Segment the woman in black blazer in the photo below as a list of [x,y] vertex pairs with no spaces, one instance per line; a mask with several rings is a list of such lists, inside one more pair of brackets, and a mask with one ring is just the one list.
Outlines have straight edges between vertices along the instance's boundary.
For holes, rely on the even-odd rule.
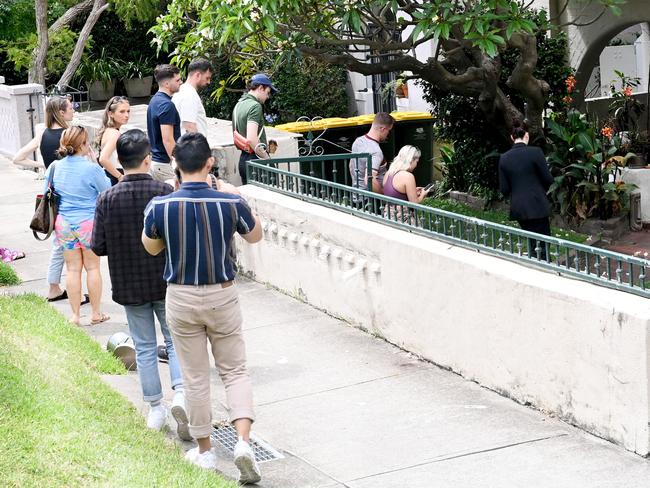
[[[550,204],[545,194],[554,180],[549,170],[543,152],[539,147],[528,147],[529,137],[527,126],[516,120],[513,124],[511,137],[514,143],[512,148],[500,156],[499,167],[499,174],[500,190],[505,197],[511,197],[510,218],[518,221],[522,229],[544,235],[550,235]],[[537,246],[537,241],[529,238],[529,255],[535,257],[534,250]],[[541,259],[546,259],[546,246],[541,246]]]

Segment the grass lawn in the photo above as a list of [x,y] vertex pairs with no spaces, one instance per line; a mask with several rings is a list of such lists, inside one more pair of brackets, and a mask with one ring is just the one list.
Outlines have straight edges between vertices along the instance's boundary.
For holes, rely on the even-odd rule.
[[215,473],[206,471],[183,461],[181,449],[163,435],[146,428],[144,419],[128,401],[101,380],[99,374],[121,374],[125,372],[121,363],[107,353],[82,330],[70,324],[42,298],[31,294],[16,297],[0,296],[0,453],[0,478],[2,486],[39,487],[82,487],[93,486],[138,487],[187,486],[236,487],[237,483],[225,481]]
[[[423,205],[467,216],[473,217],[511,227],[520,228],[518,223],[509,219],[508,213],[496,210],[477,210],[467,205],[453,200],[445,199],[426,198],[422,203]],[[553,227],[551,230],[551,236],[578,243],[586,243],[588,236],[568,230]]]
[[8,286],[20,284],[20,280],[14,269],[8,264],[0,261],[0,286]]

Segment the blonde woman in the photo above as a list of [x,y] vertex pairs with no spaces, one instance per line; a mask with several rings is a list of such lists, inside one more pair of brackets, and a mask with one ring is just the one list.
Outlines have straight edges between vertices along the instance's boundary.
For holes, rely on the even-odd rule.
[[[38,131],[33,139],[17,152],[13,160],[15,164],[25,166],[28,156],[39,149],[46,169],[58,158],[57,153],[62,132],[67,129],[73,119],[75,111],[73,105],[69,99],[61,96],[53,96],[47,101],[45,111],[45,128]],[[67,299],[67,292],[60,287],[61,276],[64,264],[63,249],[54,241],[48,266],[47,279],[49,286],[47,297],[48,301],[55,301]]]
[[63,247],[63,253],[66,266],[66,287],[72,312],[70,322],[80,325],[81,278],[82,270],[86,269],[88,289],[92,311],[91,324],[97,324],[110,318],[101,312],[100,307],[102,284],[99,258],[91,249],[91,241],[94,219],[96,200],[99,194],[110,187],[110,182],[97,162],[94,153],[89,144],[87,131],[83,127],[73,126],[63,132],[58,153],[62,159],[52,164],[46,173],[44,192],[47,187],[49,175],[53,171],[53,186],[60,199],[58,215],[55,222],[55,241]]
[[102,125],[96,137],[96,142],[99,149],[99,163],[104,169],[111,182],[112,186],[116,184],[123,178],[123,170],[117,157],[116,144],[120,134],[120,128],[124,125],[128,123],[130,116],[130,103],[126,97],[118,96],[113,96],[107,103],[103,114]]
[[[410,145],[407,145],[402,147],[390,166],[383,180],[384,195],[390,197],[408,202],[419,203],[427,196],[427,192],[424,191],[422,187],[417,187],[414,175],[412,173],[418,164],[421,152],[418,148]],[[386,217],[393,219],[397,218],[402,219],[402,206],[387,204],[384,213]]]

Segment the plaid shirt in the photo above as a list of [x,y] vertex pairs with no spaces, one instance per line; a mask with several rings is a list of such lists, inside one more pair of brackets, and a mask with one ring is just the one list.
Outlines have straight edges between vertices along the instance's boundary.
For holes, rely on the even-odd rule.
[[165,299],[166,283],[163,278],[163,272],[165,265],[165,252],[153,257],[145,251],[141,239],[143,224],[143,214],[146,206],[153,197],[167,195],[173,191],[169,185],[153,180],[149,174],[128,174],[116,185],[100,194],[97,201],[92,241],[92,249],[99,256],[107,255],[112,286],[112,297],[115,302],[124,305],[137,305]]

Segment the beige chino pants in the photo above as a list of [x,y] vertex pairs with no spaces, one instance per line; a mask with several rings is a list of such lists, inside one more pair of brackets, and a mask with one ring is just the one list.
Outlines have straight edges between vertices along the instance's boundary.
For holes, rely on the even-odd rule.
[[211,348],[217,370],[225,386],[226,396],[231,421],[243,418],[254,420],[252,386],[246,364],[245,346],[241,330],[242,318],[236,286],[223,287],[219,284],[197,286],[168,284],[166,298],[166,308],[167,322],[172,334],[177,357],[180,363],[184,383],[186,408],[189,419],[190,434],[195,438],[209,437],[213,431],[210,389],[210,361],[206,344]]
[[176,177],[173,167],[171,163],[161,163],[152,161],[150,169],[150,173],[154,180],[160,181],[164,183],[168,180],[173,179]]

